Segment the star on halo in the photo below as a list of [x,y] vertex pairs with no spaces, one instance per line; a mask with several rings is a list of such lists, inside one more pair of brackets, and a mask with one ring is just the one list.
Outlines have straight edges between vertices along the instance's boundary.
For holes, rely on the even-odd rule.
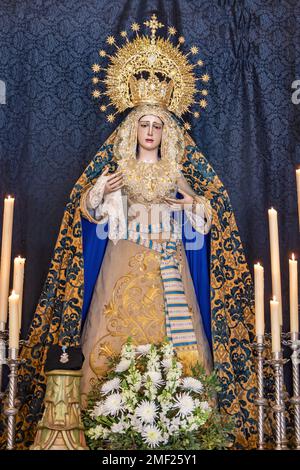
[[106,41],[109,45],[113,45],[115,43],[115,39],[114,36],[108,36],[106,40]]
[[140,30],[140,27],[138,23],[134,22],[135,23],[132,23],[131,27],[132,31],[135,31],[136,32]]
[[176,28],[171,26],[171,27],[168,28],[168,31],[171,36],[175,35],[177,31]]
[[204,74],[201,76],[201,80],[204,82],[208,82],[210,80],[210,76],[208,74]]
[[95,90],[92,92],[92,96],[95,98],[99,98],[101,94],[99,90]]
[[198,47],[194,46],[193,45],[190,49],[190,51],[193,55],[197,54],[199,50]]
[[107,117],[107,121],[110,123],[114,122],[115,118],[116,117],[112,114],[109,114]]
[[99,64],[94,63],[92,66],[92,70],[96,73],[100,71],[101,68]]

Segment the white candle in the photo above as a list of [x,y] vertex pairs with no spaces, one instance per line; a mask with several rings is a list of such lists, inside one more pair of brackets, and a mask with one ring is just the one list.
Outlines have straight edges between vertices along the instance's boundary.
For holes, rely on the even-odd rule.
[[258,263],[254,265],[254,274],[255,296],[255,310],[256,330],[257,342],[262,343],[264,332],[265,323],[264,320],[264,268]]
[[270,302],[271,324],[272,346],[272,352],[280,352],[281,350],[281,329],[280,325],[279,308],[279,302],[274,298]]
[[300,168],[296,170],[296,174],[297,190],[298,210],[299,228],[300,231]]
[[25,258],[22,258],[19,256],[14,259],[14,267],[13,288],[14,292],[19,295],[19,329],[21,329],[22,317],[22,308],[23,294],[24,274]]
[[12,349],[12,348],[19,349],[19,295],[17,295],[13,290],[12,293],[9,297],[9,348]]
[[298,333],[299,331],[298,305],[298,269],[297,267],[298,263],[293,253],[292,258],[293,259],[289,259],[289,280],[290,302],[290,329],[291,333]]
[[7,321],[8,304],[9,286],[10,275],[11,257],[12,234],[13,226],[14,198],[9,196],[4,200],[3,224],[2,231],[1,263],[0,272],[0,328],[3,330]]
[[270,243],[271,263],[272,285],[272,290],[273,294],[276,298],[279,303],[279,317],[280,325],[284,324],[283,323],[282,318],[282,307],[281,284],[280,259],[279,248],[279,239],[278,226],[277,211],[272,208],[268,210],[269,218],[269,223]]

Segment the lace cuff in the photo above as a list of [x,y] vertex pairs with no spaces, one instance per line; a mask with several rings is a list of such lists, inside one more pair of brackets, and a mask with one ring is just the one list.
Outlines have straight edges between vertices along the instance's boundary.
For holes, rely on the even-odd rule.
[[81,197],[80,206],[82,214],[87,219],[91,222],[95,223],[104,222],[105,217],[100,209],[104,199],[104,190],[106,182],[106,178],[104,176],[100,176],[94,185],[88,187]]
[[101,175],[97,180],[94,186],[89,190],[89,195],[88,193],[87,200],[88,208],[91,209],[95,209],[103,202],[104,192],[106,181],[106,180],[105,176]]
[[185,207],[185,212],[190,222],[195,230],[202,234],[206,234],[210,231],[212,219],[212,211],[211,206],[208,200],[202,196],[193,196],[193,203],[189,207]]

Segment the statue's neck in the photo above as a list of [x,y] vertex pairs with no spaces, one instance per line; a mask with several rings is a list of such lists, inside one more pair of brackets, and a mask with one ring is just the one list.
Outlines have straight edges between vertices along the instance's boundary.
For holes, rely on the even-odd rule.
[[151,163],[155,163],[159,160],[158,157],[158,148],[150,150],[144,148],[140,146],[139,146],[137,154],[137,160],[139,161],[143,161]]

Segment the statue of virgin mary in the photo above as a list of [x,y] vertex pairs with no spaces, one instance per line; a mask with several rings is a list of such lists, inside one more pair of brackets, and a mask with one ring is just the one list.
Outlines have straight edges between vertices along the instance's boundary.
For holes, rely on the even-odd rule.
[[[217,406],[234,420],[234,446],[237,450],[256,447],[255,373],[251,347],[254,319],[253,286],[234,216],[227,193],[221,181],[187,132],[188,126],[181,123],[180,118],[194,102],[196,94],[194,68],[178,47],[184,42],[181,37],[176,48],[169,39],[177,32],[171,27],[167,41],[156,34],[161,26],[154,15],[144,24],[151,28],[151,36],[139,36],[136,22],[132,29],[138,34],[131,43],[124,31],[120,34],[127,40],[111,59],[105,80],[108,95],[119,113],[131,108],[128,115],[101,147],[74,186],[65,210],[49,272],[28,335],[27,346],[22,349],[22,358],[27,360],[19,369],[20,416],[17,423],[17,443],[20,448],[27,448],[33,441],[36,425],[41,417],[46,386],[45,367],[48,352],[55,343],[67,353],[73,347],[81,347],[84,355],[81,384],[82,398],[86,397],[95,381],[107,371],[109,358],[118,354],[129,336],[135,344],[158,343],[166,337],[171,341],[187,373],[198,361],[207,372],[215,370],[221,386]],[[101,66],[94,64],[94,84],[100,83]],[[200,79],[204,85],[210,77],[204,73]],[[107,41],[112,47],[116,43],[112,36]],[[97,88],[93,94],[95,98],[102,97]],[[111,123],[115,117],[111,113],[107,118]],[[200,91],[204,97],[208,93],[205,88]],[[191,53],[196,54],[198,49],[192,46]],[[105,58],[105,51],[100,51],[100,56]],[[199,60],[196,65],[203,66],[203,62]]]

